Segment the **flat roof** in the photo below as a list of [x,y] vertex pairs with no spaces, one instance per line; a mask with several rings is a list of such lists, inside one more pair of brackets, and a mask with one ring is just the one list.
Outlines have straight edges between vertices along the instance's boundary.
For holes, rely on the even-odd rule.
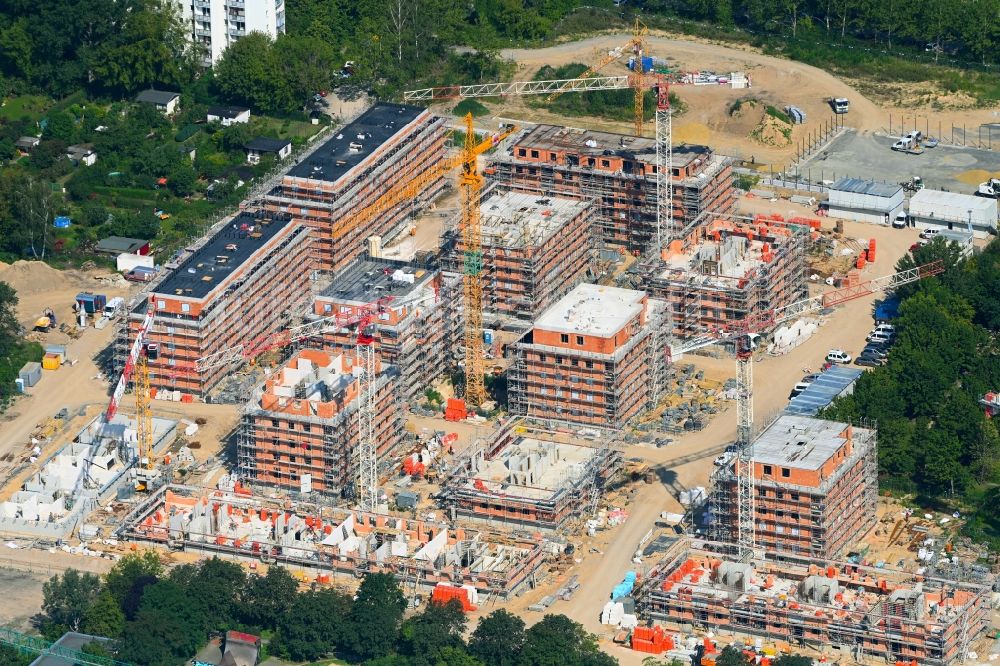
[[[52,646],[59,648],[64,648],[68,650],[80,650],[90,643],[95,642],[102,644],[106,644],[112,641],[108,638],[96,636],[75,632],[67,632],[57,641]],[[53,654],[44,654],[37,657],[29,666],[68,666],[72,663],[64,657]]]
[[785,414],[805,416],[813,416],[826,407],[838,396],[850,387],[865,372],[861,369],[838,366],[833,366],[820,374],[803,392],[790,400],[788,405],[784,410]]
[[590,202],[560,197],[549,196],[545,197],[517,192],[495,193],[480,205],[483,245],[505,247],[538,247],[563,226],[575,218],[590,207]]
[[838,180],[832,185],[830,189],[840,191],[888,198],[896,195],[903,188],[898,184],[884,183],[856,178],[845,177]]
[[641,313],[644,307],[643,303],[646,293],[641,291],[586,283],[582,283],[540,315],[533,325],[536,329],[602,337],[609,337],[615,334]]
[[[181,296],[191,298],[203,298],[231,275],[265,244],[291,223],[292,219],[288,214],[267,214],[262,211],[252,212],[242,212],[227,224],[199,249],[189,256],[161,282],[154,293],[166,296]],[[250,238],[250,233],[260,233],[261,237],[256,239]]]
[[320,147],[306,160],[298,164],[288,171],[287,176],[328,182],[335,182],[377,150],[390,139],[426,111],[424,108],[408,105],[381,103],[372,107]]
[[757,464],[778,465],[796,469],[816,471],[838,451],[846,440],[842,435],[849,424],[796,415],[783,414],[752,443],[752,457]]
[[[515,142],[518,147],[558,150],[569,150],[580,154],[596,156],[607,155],[614,155],[646,162],[655,162],[655,139],[651,138],[594,130],[539,124]],[[673,147],[671,156],[673,167],[683,167],[713,151],[707,146],[691,144],[680,144]]]
[[998,206],[996,199],[968,194],[928,189],[924,188],[913,194],[910,200],[910,208],[938,206],[955,209],[962,213],[969,209],[985,211]]
[[354,261],[332,278],[331,284],[320,292],[320,296],[339,301],[355,302],[361,304],[371,303],[385,296],[391,296],[398,299],[408,296],[424,286],[436,273],[435,269],[427,268],[400,261],[368,259],[363,257]]
[[245,112],[249,112],[251,110],[246,107],[234,106],[209,106],[206,115],[218,116],[225,118],[234,118]]

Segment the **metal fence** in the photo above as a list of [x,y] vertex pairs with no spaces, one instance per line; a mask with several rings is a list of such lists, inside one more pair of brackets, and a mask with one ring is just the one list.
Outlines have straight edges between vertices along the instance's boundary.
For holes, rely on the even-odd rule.
[[976,125],[946,123],[927,114],[898,114],[889,113],[888,118],[888,127],[884,129],[889,137],[900,137],[911,131],[920,131],[927,137],[933,137],[942,144],[960,147],[966,147],[989,150],[1000,149],[1000,123],[984,123]]

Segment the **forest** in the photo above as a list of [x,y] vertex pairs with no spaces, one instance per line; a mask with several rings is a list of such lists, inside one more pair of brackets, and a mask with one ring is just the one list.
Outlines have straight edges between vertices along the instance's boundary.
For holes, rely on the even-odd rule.
[[973,513],[965,528],[971,537],[1000,545],[1000,526],[996,516],[997,484],[1000,479],[1000,437],[995,421],[987,417],[978,402],[986,392],[1000,390],[1000,350],[995,339],[1000,328],[1000,243],[994,241],[973,258],[963,259],[957,245],[937,239],[900,260],[897,271],[940,259],[946,267],[945,273],[902,288],[899,316],[895,322],[898,337],[886,365],[861,375],[853,394],[837,399],[821,416],[853,423],[865,418],[877,424],[881,491],[914,496],[920,504]]
[[[271,565],[263,575],[248,573],[240,564],[214,558],[167,568],[154,550],[126,554],[105,577],[71,570],[50,579],[43,588],[43,612],[38,619],[40,632],[52,641],[70,630],[114,639],[109,647],[92,644],[91,651],[139,666],[179,666],[192,658],[212,637],[233,629],[265,637],[263,663],[269,654],[302,663],[335,657],[346,663],[379,666],[612,666],[618,662],[598,649],[595,637],[564,615],[547,615],[528,629],[519,617],[501,609],[481,618],[466,641],[467,620],[459,602],[427,604],[404,618],[408,602],[392,574],[368,574],[354,597],[332,588],[300,589],[300,582],[285,568]],[[0,649],[0,659],[16,656]],[[20,666],[18,661],[4,660],[5,666]]]

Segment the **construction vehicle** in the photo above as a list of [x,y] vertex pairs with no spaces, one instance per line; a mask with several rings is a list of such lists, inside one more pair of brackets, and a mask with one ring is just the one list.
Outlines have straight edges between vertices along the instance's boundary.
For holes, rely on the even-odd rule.
[[47,332],[59,326],[54,311],[50,308],[45,308],[41,316],[35,322],[33,326],[33,331],[43,332]]
[[976,196],[988,198],[1000,198],[1000,179],[995,178],[992,178],[980,184],[977,189]]
[[898,152],[917,155],[923,154],[924,150],[921,146],[919,141],[917,138],[910,136],[905,136],[892,144],[891,149]]
[[848,98],[830,98],[827,100],[835,114],[845,114],[849,112],[850,104]]
[[859,298],[881,292],[890,292],[899,287],[943,272],[945,267],[940,260],[871,280],[829,291],[774,310],[770,310],[748,317],[729,328],[692,339],[676,347],[667,348],[671,361],[679,360],[679,355],[719,343],[732,343],[735,348],[737,363],[737,425],[735,470],[738,489],[738,533],[736,544],[741,557],[753,555],[756,548],[756,492],[754,474],[755,464],[752,454],[753,418],[753,357],[763,334],[772,330],[779,324]]
[[899,183],[901,187],[903,187],[904,191],[915,192],[925,188],[921,177],[917,176],[912,176],[908,181],[904,181]]

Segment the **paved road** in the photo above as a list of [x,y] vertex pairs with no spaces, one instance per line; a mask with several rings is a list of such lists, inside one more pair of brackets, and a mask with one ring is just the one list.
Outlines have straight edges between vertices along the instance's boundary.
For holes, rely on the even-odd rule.
[[[890,150],[894,139],[885,135],[873,134],[864,135],[849,131],[832,142],[828,148],[815,155],[801,167],[800,174],[812,182],[832,181],[844,176],[878,180],[887,180],[894,183],[907,180],[912,176],[920,176],[928,187],[972,194],[976,188],[969,180],[972,171],[1000,172],[1000,151],[993,151],[945,146],[928,149],[921,155],[912,155]],[[974,177],[971,182],[979,182],[980,178]],[[967,182],[958,179],[964,175]]]

